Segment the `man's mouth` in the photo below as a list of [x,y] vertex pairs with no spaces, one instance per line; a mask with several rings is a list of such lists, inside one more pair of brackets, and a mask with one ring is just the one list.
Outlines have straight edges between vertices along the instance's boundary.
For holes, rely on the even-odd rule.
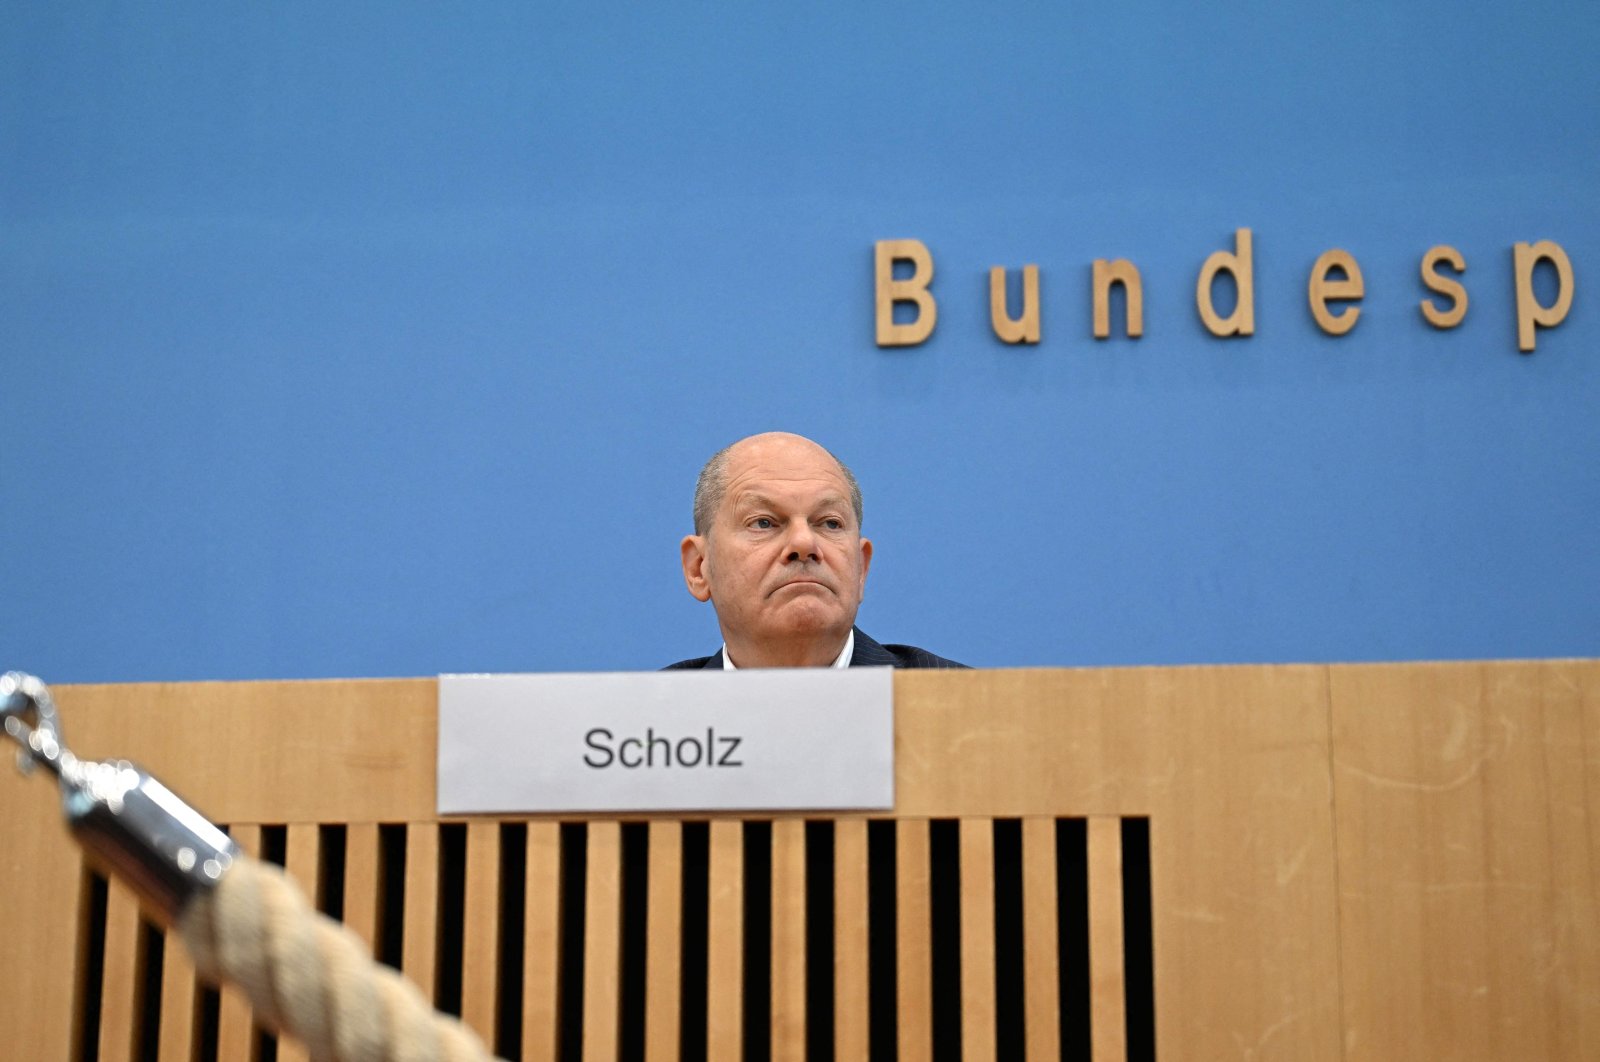
[[796,579],[785,582],[774,589],[773,593],[786,588],[793,587],[801,587],[808,586],[826,590],[832,590],[827,585],[818,580],[808,579]]

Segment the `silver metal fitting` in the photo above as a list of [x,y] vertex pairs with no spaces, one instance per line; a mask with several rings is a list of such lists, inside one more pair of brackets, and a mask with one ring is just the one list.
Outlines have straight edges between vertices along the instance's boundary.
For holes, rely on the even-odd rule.
[[[236,858],[239,850],[223,832],[144,770],[124,760],[102,762],[78,760],[62,742],[59,716],[44,684],[34,677],[11,671],[0,677],[0,710],[6,733],[20,744],[19,767],[25,771],[42,764],[56,776],[69,829],[88,853],[134,889],[152,911],[173,922],[196,892],[216,886]],[[33,716],[32,727],[24,719]]]

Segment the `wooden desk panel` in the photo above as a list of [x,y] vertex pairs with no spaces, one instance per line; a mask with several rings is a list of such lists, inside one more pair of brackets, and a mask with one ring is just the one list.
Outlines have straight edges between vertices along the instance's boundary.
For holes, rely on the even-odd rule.
[[1379,666],[1333,669],[1334,763],[1340,876],[1347,1059],[1440,1058],[1463,1060],[1600,1058],[1600,718],[1600,662],[1573,662]]
[[[795,1007],[832,1006],[835,1043],[862,1058],[875,1021],[895,1021],[908,1058],[931,1050],[930,947],[949,938],[978,965],[959,970],[969,1054],[988,1055],[999,1018],[1026,1013],[1029,1054],[1086,1041],[1136,1051],[1152,1032],[1105,1027],[1120,1012],[1104,948],[1125,928],[1120,821],[1146,819],[1156,1048],[1162,1059],[1600,1058],[1600,661],[897,673],[897,804],[885,859],[869,859],[863,818],[839,815],[834,833],[835,926],[811,927],[804,916],[804,837],[799,821],[773,826],[767,925],[745,926],[743,820],[765,815],[653,816],[652,839],[677,836],[679,821],[711,821],[710,849],[649,845],[650,868],[630,878],[625,851],[589,860],[601,880],[572,884],[554,819],[528,819],[526,846],[486,846],[484,825],[471,830],[465,871],[440,862],[456,844],[433,812],[436,682],[417,680],[62,687],[56,691],[72,748],[85,755],[135,758],[212,817],[251,837],[285,824],[302,839],[318,824],[346,824],[344,910],[381,949],[387,923],[396,959],[426,983],[461,985],[461,1009],[487,1032],[496,1010],[482,994],[513,985],[525,1000],[519,1041],[543,1058],[569,1037],[608,1054],[616,1039],[613,979],[599,968],[569,979],[563,954],[595,966],[613,953],[615,880],[650,883],[645,1026],[674,1044],[646,1044],[649,1057],[676,1057],[678,1037],[696,1029],[717,1056],[738,1053],[749,948],[767,948],[773,1043],[798,1046],[807,1027]],[[86,878],[47,783],[0,769],[1,1027],[21,1058],[69,1057],[83,1032]],[[996,950],[993,821],[1020,818],[1026,1006],[996,1005],[1006,961]],[[97,1012],[122,1023],[129,1003],[185,1036],[206,1034],[162,993],[124,1000],[121,983]],[[807,940],[821,933],[834,950],[834,1000],[818,1002],[801,989]],[[437,940],[446,874],[464,873],[468,941]],[[955,935],[931,925],[930,886],[956,879],[971,897]],[[489,889],[520,880],[523,939],[508,948]],[[930,864],[929,822],[959,819],[958,869]],[[704,965],[710,984],[669,993],[675,947]],[[1057,945],[1092,935],[1099,975],[1079,977]],[[901,941],[893,970],[875,968],[868,926]],[[554,905],[587,890],[588,919],[566,920]],[[1075,823],[1083,852],[1057,851],[1057,823]],[[134,1029],[95,1028],[96,1043],[129,1044]],[[583,1004],[561,1029],[564,992],[582,992]],[[113,960],[124,965],[126,912],[119,911]],[[708,909],[690,919],[691,879]],[[898,999],[871,999],[872,991],[898,982]],[[172,992],[183,995],[186,967],[173,966]],[[679,999],[699,1000],[700,1014],[677,1010]],[[692,923],[707,939],[679,939]]]

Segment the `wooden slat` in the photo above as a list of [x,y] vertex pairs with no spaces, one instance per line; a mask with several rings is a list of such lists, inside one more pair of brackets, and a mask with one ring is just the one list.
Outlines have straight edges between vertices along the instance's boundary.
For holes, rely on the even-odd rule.
[[1121,826],[1119,817],[1095,816],[1088,821],[1091,1012],[1092,1048],[1095,1062],[1118,1062],[1126,1058],[1126,1025],[1122,877]]
[[620,920],[621,847],[620,824],[614,820],[589,823],[586,867],[583,1034],[583,1059],[587,1062],[611,1062],[617,1057],[619,1024]]
[[100,1016],[99,1057],[104,1062],[125,1062],[133,1058],[139,1002],[142,927],[138,904],[132,892],[118,880],[112,878],[108,887]]
[[198,985],[194,966],[176,930],[171,930],[164,937],[160,1013],[160,1036],[158,1044],[158,1062],[189,1062],[193,1056],[197,1014]]
[[438,933],[439,826],[431,822],[413,822],[407,829],[402,959],[402,972],[417,985],[426,1000],[435,1000]]
[[929,823],[927,819],[902,819],[896,822],[896,925],[898,1057],[903,1062],[925,1062],[932,1055],[931,1009],[931,970],[932,964]]
[[868,849],[866,820],[852,815],[835,821],[834,884],[835,893],[834,964],[834,998],[835,1058],[840,1062],[866,1062],[870,1043],[869,1008],[869,964]]
[[[8,737],[0,737],[0,870],[0,896],[5,904],[0,924],[0,1054],[19,1059],[77,1058],[84,1056],[81,1016],[75,1021],[74,1008],[83,995],[78,979],[84,949],[89,877],[83,865],[80,849],[70,840],[62,821],[59,791],[49,775],[41,770],[25,776],[15,768],[14,747]],[[76,733],[69,721],[67,733]]]
[[680,1038],[682,896],[682,825],[676,821],[658,820],[649,824],[648,849],[649,855],[646,963],[646,1009],[645,1052],[646,1062],[678,1062]]
[[986,818],[960,820],[959,828],[961,897],[960,908],[962,1009],[962,1057],[965,1062],[992,1062],[996,1052],[995,942],[993,821]]
[[462,1020],[488,1045],[495,1044],[500,897],[500,824],[494,821],[473,821],[467,827],[467,861],[465,886],[462,985]]
[[742,1058],[743,863],[743,824],[735,820],[716,820],[709,825],[707,996],[707,1052],[709,1062],[734,1062]]
[[[252,1009],[245,995],[236,986],[228,985],[221,987],[219,1009],[217,1058],[223,1060],[232,1059],[247,1060],[252,1057],[254,1030]],[[230,837],[243,852],[252,856],[260,856],[261,827],[256,824],[234,825],[230,831]]]
[[552,1062],[556,1058],[559,1006],[558,998],[561,912],[560,907],[561,861],[559,823],[542,821],[528,824],[524,915],[525,939],[523,982],[523,1035],[522,1058],[527,1062]]
[[321,852],[319,827],[314,823],[293,823],[286,827],[284,871],[293,880],[313,907],[320,907],[318,893]]
[[806,1057],[806,868],[805,823],[803,819],[784,818],[773,821],[771,841],[771,1057],[774,1062],[803,1062]]
[[[313,906],[318,906],[317,897],[321,853],[319,827],[313,823],[292,823],[286,828],[285,871],[295,882]],[[299,1040],[280,1035],[278,1046],[278,1062],[309,1062],[309,1053]]]
[[343,921],[368,947],[369,953],[376,954],[380,881],[379,826],[374,823],[353,823],[347,827],[346,838],[343,908]]
[[1056,844],[1056,823],[1053,817],[1026,817],[1022,823],[1023,865],[1023,926],[1026,1056],[1029,1062],[1057,1062],[1060,1056],[1059,977]]

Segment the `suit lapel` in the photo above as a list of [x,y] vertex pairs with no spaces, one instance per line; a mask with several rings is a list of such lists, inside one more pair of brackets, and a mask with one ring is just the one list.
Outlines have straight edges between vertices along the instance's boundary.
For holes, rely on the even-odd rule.
[[894,666],[896,662],[895,657],[874,640],[864,634],[859,628],[854,628],[855,641],[849,667]]

